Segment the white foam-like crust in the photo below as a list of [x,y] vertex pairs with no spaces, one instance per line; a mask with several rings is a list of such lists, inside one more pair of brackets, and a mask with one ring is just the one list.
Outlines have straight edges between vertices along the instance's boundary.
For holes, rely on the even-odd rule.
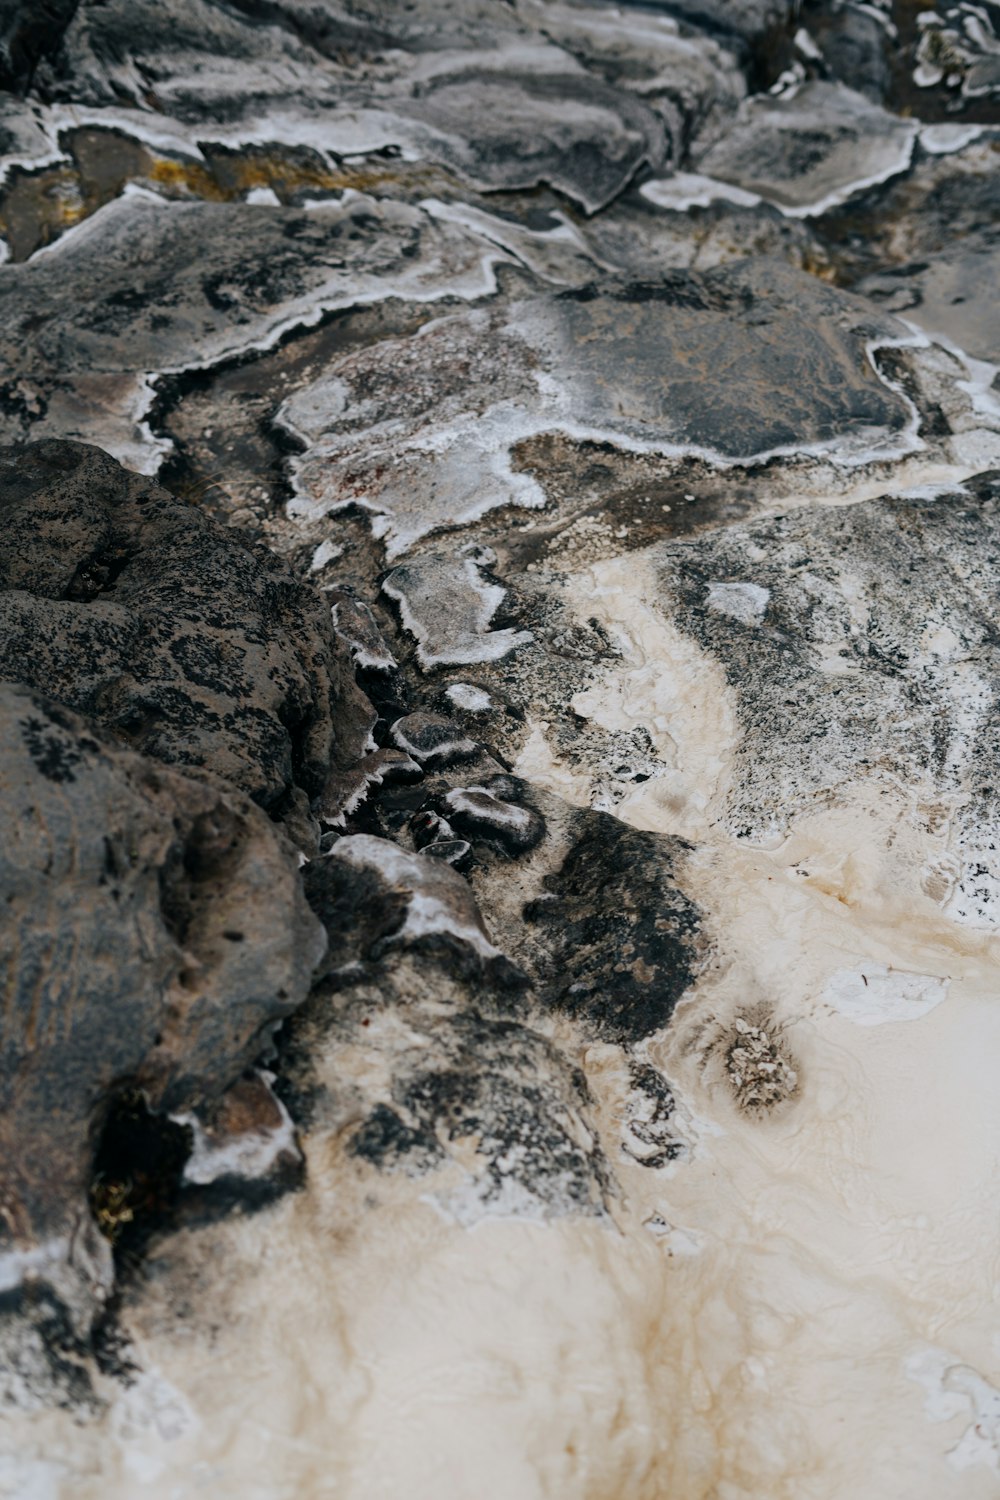
[[334,561],[342,555],[344,547],[327,538],[316,547],[309,565],[309,573],[320,572],[330,561]]
[[723,582],[710,581],[705,595],[707,607],[714,612],[729,616],[747,625],[757,625],[763,620],[770,597],[770,590],[748,581]]
[[837,1014],[862,1026],[871,1026],[900,1022],[918,1020],[946,999],[949,980],[929,975],[900,972],[880,963],[870,963],[853,968],[839,968],[830,977],[822,993],[822,998]]
[[193,1140],[191,1153],[184,1166],[183,1181],[192,1185],[206,1186],[224,1177],[234,1177],[250,1180],[266,1177],[282,1155],[299,1156],[294,1125],[283,1102],[270,1089],[274,1074],[261,1073],[281,1117],[278,1126],[238,1134],[220,1144],[213,1145],[196,1114],[188,1112],[171,1115],[173,1122],[190,1128]]
[[715,201],[726,201],[741,207],[755,207],[763,201],[759,194],[745,190],[736,185],[695,172],[677,171],[667,177],[654,178],[642,184],[639,189],[640,195],[658,207],[673,211],[684,212],[693,207],[707,207]]
[[426,669],[440,665],[469,665],[500,660],[519,646],[531,642],[534,637],[531,631],[508,629],[490,631],[489,624],[506,595],[504,589],[483,579],[479,571],[480,562],[485,561],[482,548],[475,555],[455,558],[451,565],[462,591],[471,604],[449,635],[447,618],[441,620],[438,608],[428,600],[429,610],[426,616],[415,608],[409,592],[390,575],[382,583],[382,591],[397,604],[403,626],[417,641],[417,655],[421,666]]
[[945,155],[959,152],[985,134],[985,127],[978,125],[970,125],[954,123],[943,123],[923,126],[919,133],[920,145],[930,155]]
[[445,690],[446,696],[459,708],[472,712],[484,712],[494,707],[490,694],[485,690],[473,684],[461,683],[452,683]]
[[327,857],[340,860],[356,868],[375,870],[392,884],[407,892],[409,899],[405,922],[396,936],[401,940],[445,932],[467,944],[485,958],[495,957],[499,952],[489,940],[478,916],[470,889],[459,874],[437,861],[421,858],[386,840],[369,835],[352,835],[339,839]]
[[276,193],[271,187],[259,186],[251,189],[245,196],[244,201],[251,205],[260,206],[281,207],[281,201]]
[[60,1237],[49,1239],[26,1249],[16,1248],[0,1252],[0,1292],[6,1292],[19,1286],[27,1279],[44,1276],[68,1265],[70,1258],[70,1242],[68,1238]]

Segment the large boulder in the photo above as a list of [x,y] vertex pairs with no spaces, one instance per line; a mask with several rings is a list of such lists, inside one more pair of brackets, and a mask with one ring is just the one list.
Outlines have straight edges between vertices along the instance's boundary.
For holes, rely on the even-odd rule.
[[326,943],[321,927],[305,903],[293,848],[250,798],[202,773],[189,776],[118,746],[87,723],[29,688],[0,684],[0,955],[4,1000],[0,1053],[0,1293],[45,1281],[84,1323],[108,1267],[86,1208],[96,1146],[110,1106],[126,1092],[157,1111],[175,1111],[213,1101],[269,1043],[271,1031],[304,999]]

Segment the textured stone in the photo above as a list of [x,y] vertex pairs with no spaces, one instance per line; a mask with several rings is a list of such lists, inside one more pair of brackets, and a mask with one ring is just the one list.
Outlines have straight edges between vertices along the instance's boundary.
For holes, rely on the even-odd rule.
[[[914,341],[911,330],[867,305],[773,261],[729,265],[706,273],[668,272],[654,281],[593,285],[442,318],[410,339],[384,341],[345,356],[282,406],[281,423],[308,446],[294,465],[296,495],[290,514],[311,520],[356,504],[373,513],[373,527],[394,557],[436,526],[468,524],[505,503],[536,509],[546,502],[542,485],[512,461],[515,444],[553,430],[635,451],[694,452],[725,460],[752,460],[777,451],[835,449],[855,461],[908,449],[911,414],[900,394],[881,381],[868,353],[871,344]],[[443,602],[429,612],[433,637],[421,647],[427,663],[487,659],[454,651],[442,637],[453,609]],[[395,571],[385,588],[395,590],[402,578],[431,566],[422,559]]]
[[[141,425],[152,398],[151,375],[201,367],[274,342],[289,326],[313,323],[323,310],[388,294],[422,300],[449,292],[477,296],[492,288],[489,253],[418,209],[354,197],[306,211],[242,204],[182,203],[167,211],[165,202],[149,192],[137,199],[119,198],[81,225],[72,240],[60,239],[50,252],[23,265],[0,266],[1,352],[5,373],[0,412],[8,441],[31,435],[94,439],[142,469],[162,455]],[[199,244],[198,260],[191,260],[191,244]]]
[[753,192],[794,214],[818,213],[858,192],[905,170],[912,155],[916,125],[893,115],[843,84],[813,82],[786,96],[759,95],[745,101],[737,127],[698,158],[699,169]]
[[322,932],[304,901],[291,848],[251,800],[208,776],[195,779],[117,745],[93,726],[30,689],[5,684],[0,692],[3,835],[0,862],[4,919],[2,945],[6,1012],[0,1061],[0,1114],[3,1120],[3,1254],[28,1265],[41,1246],[67,1241],[87,1220],[86,1193],[92,1169],[95,1136],[116,1090],[140,1089],[155,1109],[172,1110],[215,1099],[266,1046],[275,1027],[303,1000],[325,945]]
[[0,454],[0,497],[5,523],[0,552],[0,671],[95,719],[135,749],[182,766],[201,766],[228,779],[278,817],[319,798],[330,772],[352,763],[364,745],[371,717],[335,644],[327,610],[270,556],[246,549],[232,534],[91,447],[52,442]]

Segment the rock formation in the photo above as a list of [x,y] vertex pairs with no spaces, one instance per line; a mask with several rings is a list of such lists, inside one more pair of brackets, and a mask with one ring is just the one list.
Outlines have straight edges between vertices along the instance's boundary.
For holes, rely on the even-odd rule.
[[994,1292],[1000,810],[996,761],[999,417],[997,296],[1000,11],[993,0],[664,0],[660,3],[311,0],[0,2],[0,692],[4,1003],[0,1042],[0,1493],[22,1496],[413,1496],[415,1500],[804,1499],[986,1500],[1000,1467]]

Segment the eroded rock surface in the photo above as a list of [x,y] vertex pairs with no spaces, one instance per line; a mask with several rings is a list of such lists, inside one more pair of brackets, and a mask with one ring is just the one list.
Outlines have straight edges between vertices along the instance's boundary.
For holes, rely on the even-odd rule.
[[[96,1304],[109,1289],[109,1250],[95,1236],[87,1205],[96,1139],[115,1092],[140,1089],[153,1109],[168,1110],[213,1101],[267,1045],[274,1028],[303,1000],[326,942],[304,901],[291,848],[251,800],[210,777],[195,779],[117,745],[86,721],[30,689],[5,684],[0,692],[3,741],[3,954],[5,1009],[2,1051],[3,1180],[0,1255],[8,1300],[25,1278],[24,1308],[49,1294],[60,1300],[77,1336],[84,1338]],[[31,1392],[32,1370],[14,1358],[5,1395],[17,1399],[22,1380]]]
[[[15,871],[14,1016],[6,1027],[11,1235],[0,1490],[72,1500],[188,1493],[508,1500],[804,1499],[987,1500],[1000,1465],[994,1301],[999,823],[991,726],[996,696],[998,10],[993,1],[667,0],[661,4],[324,0],[82,0],[76,7],[0,7],[0,203],[5,527],[0,668],[36,716],[15,746],[8,860],[30,848],[30,878]],[[52,1137],[51,1174],[21,1144]]]
[[267,554],[253,552],[195,511],[90,447],[54,442],[0,453],[0,500],[6,525],[0,555],[0,607],[4,636],[0,668],[3,677],[30,685],[102,724],[123,742],[162,761],[210,770],[237,786],[274,814],[307,813],[320,796],[330,773],[355,759],[365,744],[370,716],[333,639],[329,617],[321,603]]

